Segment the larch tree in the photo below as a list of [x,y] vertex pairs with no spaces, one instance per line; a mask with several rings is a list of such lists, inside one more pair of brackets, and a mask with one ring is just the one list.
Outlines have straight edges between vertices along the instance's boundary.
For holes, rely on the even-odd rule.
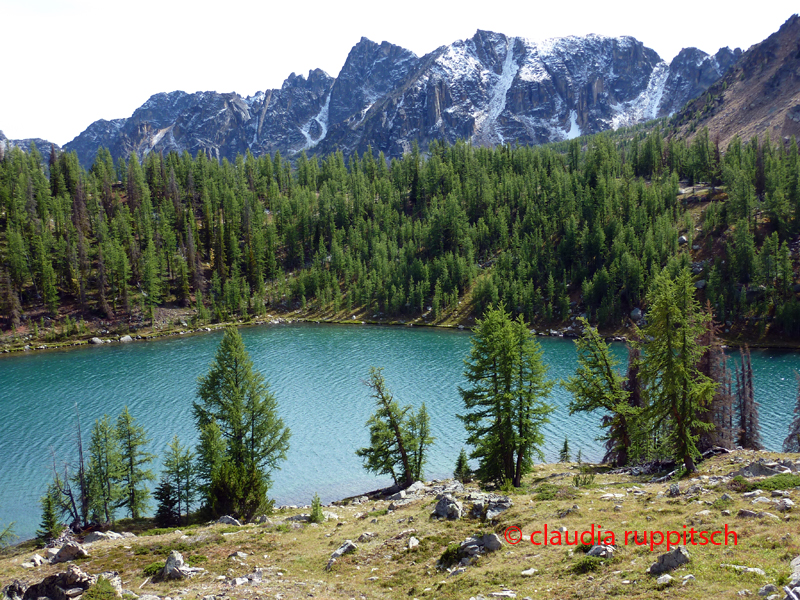
[[199,472],[204,481],[206,507],[213,515],[230,514],[247,519],[268,504],[267,495],[270,485],[270,474],[286,456],[289,446],[290,431],[279,416],[277,401],[260,372],[255,370],[239,333],[234,327],[228,327],[207,374],[198,379],[198,400],[193,406],[194,416],[200,432],[200,443],[198,447]]
[[96,420],[91,433],[89,452],[89,462],[87,473],[90,501],[90,513],[93,519],[107,523],[113,523],[115,519],[115,508],[121,498],[122,491],[119,484],[122,473],[122,464],[117,431],[107,414],[102,419]]
[[145,467],[153,461],[154,456],[144,450],[150,441],[143,427],[137,424],[126,406],[117,419],[116,428],[116,433],[119,444],[120,462],[120,475],[119,479],[122,491],[117,507],[126,508],[131,518],[138,519],[148,509],[150,493],[145,482],[155,480],[154,474]]
[[534,455],[544,458],[541,449],[544,443],[542,428],[554,408],[542,400],[549,394],[554,382],[545,378],[547,369],[542,359],[542,351],[521,315],[516,321],[501,307],[488,309],[483,318],[476,321],[470,353],[465,361],[466,369],[464,374],[470,387],[459,388],[466,412],[458,416],[463,422],[468,435],[467,441],[474,449],[469,457],[480,461],[475,475],[482,481],[510,482],[516,487],[520,487],[522,478],[532,468]]
[[586,319],[580,318],[584,333],[575,341],[578,358],[578,367],[574,376],[562,385],[574,396],[569,406],[570,414],[600,410],[606,411],[602,424],[608,432],[603,439],[608,440],[605,460],[612,460],[618,467],[627,464],[632,435],[640,410],[629,403],[630,392],[625,389],[625,381],[618,371],[619,361],[613,356],[608,345],[600,335],[596,328],[591,327]]
[[640,371],[646,399],[644,414],[655,430],[663,433],[668,449],[676,461],[682,462],[687,473],[695,472],[695,458],[700,454],[696,446],[700,432],[708,430],[713,426],[701,420],[701,415],[709,406],[715,390],[715,383],[696,368],[705,349],[697,341],[703,332],[708,315],[702,311],[694,294],[695,290],[690,271],[685,267],[674,280],[665,269],[657,275],[647,295],[648,313],[648,324],[637,337],[645,341]]
[[422,477],[427,448],[433,441],[430,431],[429,418],[424,403],[417,413],[413,413],[410,404],[401,408],[386,385],[382,368],[370,367],[370,380],[365,382],[372,392],[372,396],[376,404],[376,410],[367,421],[370,437],[369,446],[357,450],[356,454],[363,459],[364,467],[369,471],[392,476],[394,482],[404,488]]

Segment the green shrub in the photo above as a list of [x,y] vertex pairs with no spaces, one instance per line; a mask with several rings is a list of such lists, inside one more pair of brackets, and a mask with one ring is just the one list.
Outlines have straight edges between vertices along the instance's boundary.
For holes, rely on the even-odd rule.
[[601,566],[602,560],[600,557],[586,556],[582,556],[572,567],[573,573],[582,574],[597,570]]
[[317,493],[315,493],[311,506],[311,511],[309,519],[310,523],[320,523],[324,522],[325,518],[321,506],[321,502],[319,497]]
[[770,477],[759,482],[753,482],[748,485],[750,491],[756,489],[761,489],[766,491],[783,490],[791,489],[796,487],[800,487],[800,475],[786,474],[778,474]]
[[136,556],[151,554],[153,550],[149,547],[141,546],[135,546],[133,549],[133,554]]
[[193,567],[208,561],[207,557],[203,555],[190,555],[186,560],[187,564]]
[[460,544],[456,543],[450,543],[442,554],[437,565],[442,569],[450,567],[459,562],[460,558],[459,556]]
[[164,569],[165,565],[165,561],[156,561],[144,567],[143,572],[145,576],[152,577],[156,576]]
[[99,577],[96,583],[83,594],[82,598],[86,600],[114,600],[118,599],[116,591],[110,582],[103,577]]

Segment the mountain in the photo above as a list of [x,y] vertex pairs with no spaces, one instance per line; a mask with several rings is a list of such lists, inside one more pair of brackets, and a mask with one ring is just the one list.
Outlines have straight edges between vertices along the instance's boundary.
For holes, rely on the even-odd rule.
[[479,30],[472,38],[441,47],[422,57],[386,41],[379,44],[363,38],[353,47],[336,79],[317,68],[306,76],[291,74],[280,88],[245,97],[232,93],[201,92],[190,94],[179,91],[154,95],[129,118],[95,122],[64,148],[77,153],[82,164],[90,166],[99,147],[107,147],[115,158],[135,152],[140,158],[151,151],[204,151],[213,157],[231,159],[248,149],[255,155],[278,151],[288,156],[304,150],[323,154],[336,150],[361,153],[369,147],[394,158],[408,152],[415,141],[424,150],[432,140],[467,139],[478,145],[505,143],[538,144],[576,137],[672,114],[722,76],[742,53],[724,48],[712,57],[695,48],[685,49],[668,65],[653,51],[632,37],[573,36],[540,42]]
[[8,139],[4,134],[2,130],[0,130],[0,156],[2,156],[2,152],[11,147],[18,147],[25,151],[30,150],[31,144],[34,144],[39,153],[46,157],[49,156],[51,146],[54,146],[57,151],[62,150],[59,146],[48,141],[40,138],[14,139]]
[[734,66],[725,76],[708,88],[707,93],[700,95],[676,115],[676,123],[685,131],[692,131],[702,127],[708,127],[711,140],[718,140],[723,149],[736,134],[745,140],[769,132],[772,139],[781,138],[788,139],[792,135],[800,137],[800,16],[792,15],[778,31],[746,51]]

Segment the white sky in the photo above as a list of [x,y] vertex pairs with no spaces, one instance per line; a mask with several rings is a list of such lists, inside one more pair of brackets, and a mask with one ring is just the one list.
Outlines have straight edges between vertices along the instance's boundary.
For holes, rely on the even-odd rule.
[[153,94],[172,90],[234,92],[245,95],[280,86],[291,72],[306,74],[317,66],[336,77],[351,47],[363,36],[378,42],[385,40],[422,55],[455,40],[471,37],[478,28],[534,39],[591,33],[634,36],[669,62],[683,47],[695,46],[711,54],[724,46],[747,48],[777,30],[799,7],[795,0],[766,0],[744,10],[716,0],[674,0],[665,4],[638,0],[536,0],[444,3],[433,0],[378,0],[346,2],[303,0],[276,2],[249,0],[216,1],[156,0],[0,0],[0,29],[4,56],[0,70],[0,129],[11,139],[42,137],[63,146],[97,119],[127,117]]

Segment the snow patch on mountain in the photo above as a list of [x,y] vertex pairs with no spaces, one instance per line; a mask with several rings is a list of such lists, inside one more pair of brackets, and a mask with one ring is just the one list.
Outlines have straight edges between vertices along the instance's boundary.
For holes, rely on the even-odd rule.
[[615,130],[621,127],[628,126],[656,118],[664,93],[665,86],[669,73],[669,66],[662,60],[653,70],[645,90],[631,101],[611,106],[616,113],[612,118],[612,128]]
[[[328,129],[328,122],[331,93],[328,93],[326,100],[318,114],[308,121],[300,130],[306,140],[305,144],[299,151],[310,149],[320,143],[326,137]],[[319,136],[315,141],[310,134],[311,125],[315,122],[319,125],[321,132]]]
[[473,137],[474,141],[504,144],[506,140],[500,130],[497,120],[505,109],[507,95],[519,70],[519,66],[514,60],[514,55],[513,51],[516,38],[506,39],[505,56],[500,77],[492,90],[487,109],[476,115],[477,132]]
[[577,121],[577,111],[573,110],[570,113],[570,128],[568,131],[564,131],[564,139],[570,140],[581,136],[582,133]]

